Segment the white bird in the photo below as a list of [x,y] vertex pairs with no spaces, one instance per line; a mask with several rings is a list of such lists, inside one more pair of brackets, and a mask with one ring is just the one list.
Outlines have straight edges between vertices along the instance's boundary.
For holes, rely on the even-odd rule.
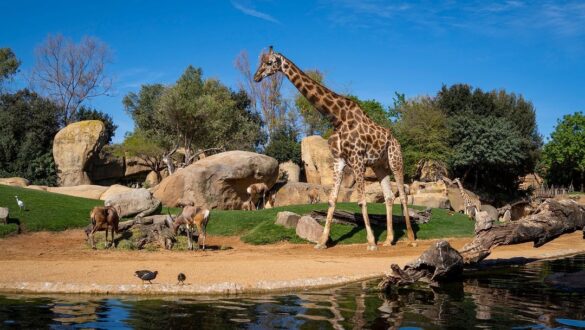
[[15,196],[16,200],[21,212],[25,209],[25,205],[23,201],[18,198],[18,196]]

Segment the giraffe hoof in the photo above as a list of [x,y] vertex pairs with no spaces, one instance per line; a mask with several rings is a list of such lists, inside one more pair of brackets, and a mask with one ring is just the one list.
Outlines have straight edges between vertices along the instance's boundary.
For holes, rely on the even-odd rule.
[[385,241],[383,244],[383,246],[390,246],[394,245],[393,242],[394,241]]
[[368,244],[367,249],[369,251],[377,251],[378,249],[377,245],[373,244],[374,245]]
[[407,246],[410,247],[417,247],[418,245],[418,243],[414,242],[409,242]]
[[322,250],[327,249],[327,246],[324,244],[319,243],[315,245],[314,248],[318,250]]

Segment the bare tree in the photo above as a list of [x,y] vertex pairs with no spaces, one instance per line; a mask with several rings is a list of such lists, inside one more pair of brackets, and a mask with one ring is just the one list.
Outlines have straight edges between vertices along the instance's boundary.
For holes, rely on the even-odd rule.
[[105,68],[107,64],[111,62],[111,52],[108,46],[97,38],[85,36],[78,44],[60,34],[55,35],[48,35],[46,39],[36,50],[36,62],[32,72],[31,82],[59,104],[63,112],[63,120],[65,124],[73,123],[78,108],[86,99],[107,94],[111,87],[111,79],[106,75]]
[[284,101],[280,91],[283,81],[283,75],[279,73],[262,80],[259,84],[253,80],[253,73],[251,69],[248,55],[246,51],[242,51],[235,59],[235,68],[243,74],[244,81],[240,83],[240,87],[246,91],[252,100],[252,106],[255,111],[262,113],[268,129],[269,134],[271,137],[274,131],[284,123],[287,118],[287,105]]

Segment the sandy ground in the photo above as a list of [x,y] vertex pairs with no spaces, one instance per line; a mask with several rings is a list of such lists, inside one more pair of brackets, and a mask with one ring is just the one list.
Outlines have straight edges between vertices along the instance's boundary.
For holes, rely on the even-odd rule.
[[[207,243],[213,249],[204,251],[163,251],[159,252],[103,250],[93,251],[86,246],[84,233],[79,229],[56,233],[45,232],[26,234],[0,240],[0,291],[7,292],[84,293],[132,294],[229,294],[249,292],[287,291],[329,286],[380,276],[387,272],[391,263],[402,265],[414,259],[435,241],[418,241],[418,247],[408,247],[403,241],[392,247],[379,246],[379,251],[367,252],[365,244],[351,245],[338,245],[325,250],[315,250],[312,245],[303,245],[283,243],[265,246],[255,246],[244,244],[235,237],[208,237]],[[585,241],[580,232],[563,236],[537,249],[528,244],[496,248],[490,259],[506,259],[521,257],[542,259],[585,252]],[[140,269],[158,270],[159,274],[152,284],[143,285],[139,279],[133,276],[134,271]],[[461,248],[469,239],[449,239],[454,248]],[[186,273],[187,279],[185,286],[176,285],[178,272]],[[230,250],[218,250],[217,246],[230,246]]]

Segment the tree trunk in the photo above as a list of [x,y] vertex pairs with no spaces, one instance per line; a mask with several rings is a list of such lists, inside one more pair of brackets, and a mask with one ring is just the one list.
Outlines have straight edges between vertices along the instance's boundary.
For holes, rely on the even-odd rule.
[[498,226],[492,226],[484,230],[480,230],[472,241],[464,246],[461,251],[456,251],[445,241],[439,241],[425,252],[416,260],[408,264],[402,269],[394,264],[390,266],[394,274],[385,277],[379,285],[381,290],[388,290],[395,286],[409,284],[421,280],[432,282],[448,280],[461,275],[463,269],[481,261],[491,254],[491,249],[501,245],[511,245],[529,242],[533,242],[535,247],[539,247],[564,234],[583,229],[585,239],[585,207],[578,204],[574,201],[568,200],[557,201],[549,199],[541,204],[534,213],[517,221]]

